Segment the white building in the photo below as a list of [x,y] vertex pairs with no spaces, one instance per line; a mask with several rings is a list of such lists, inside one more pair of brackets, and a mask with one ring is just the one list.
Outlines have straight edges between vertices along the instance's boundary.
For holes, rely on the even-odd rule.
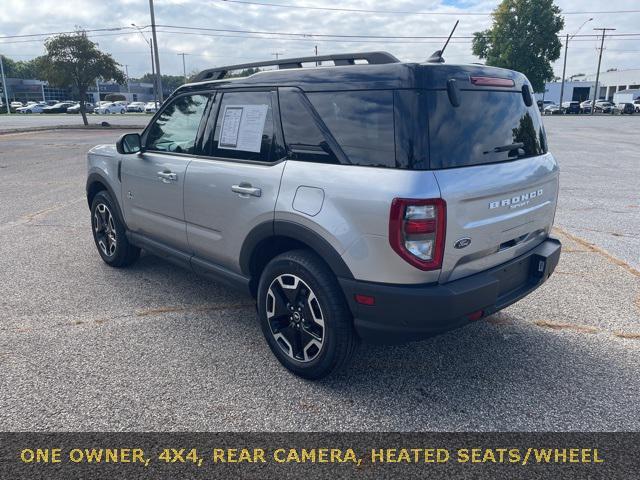
[[[604,99],[612,101],[615,93],[623,90],[634,89],[640,89],[640,69],[627,70],[604,72],[600,73],[597,99]],[[566,81],[564,88],[563,101],[581,101],[593,98],[596,74],[587,74],[578,81]],[[559,103],[560,99],[561,82],[552,82],[545,85],[544,100]],[[538,92],[535,97],[541,101],[544,95]]]

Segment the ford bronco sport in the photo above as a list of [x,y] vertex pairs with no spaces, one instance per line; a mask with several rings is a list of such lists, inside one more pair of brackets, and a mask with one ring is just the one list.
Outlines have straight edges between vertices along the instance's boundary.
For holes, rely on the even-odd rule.
[[[113,267],[125,267],[138,259],[140,248],[214,279],[239,288],[256,298],[260,323],[269,347],[284,366],[305,378],[320,378],[344,366],[360,341],[397,342],[420,339],[476,321],[510,305],[539,287],[552,273],[560,256],[560,242],[550,237],[558,193],[558,165],[548,150],[545,132],[528,80],[521,73],[478,65],[448,65],[441,63],[402,63],[384,51],[271,61],[206,70],[170,95],[141,134],[124,134],[115,145],[95,146],[88,154],[87,194],[95,243],[102,259]],[[279,67],[242,78],[227,78],[230,71],[267,66]],[[306,64],[319,61],[325,65],[307,69]]]

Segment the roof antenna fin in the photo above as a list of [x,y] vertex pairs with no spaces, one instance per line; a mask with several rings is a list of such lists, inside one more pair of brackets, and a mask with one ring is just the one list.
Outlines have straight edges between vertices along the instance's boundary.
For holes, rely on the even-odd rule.
[[457,20],[453,28],[442,49],[436,51],[428,58],[427,62],[432,63],[444,63],[445,61],[443,57],[443,54],[449,42],[459,23],[459,20]]

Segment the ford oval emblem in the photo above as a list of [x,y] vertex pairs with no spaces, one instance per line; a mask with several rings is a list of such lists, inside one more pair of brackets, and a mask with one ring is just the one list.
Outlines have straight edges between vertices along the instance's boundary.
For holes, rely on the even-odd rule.
[[471,239],[467,237],[465,237],[456,241],[453,248],[460,249],[467,247],[471,243]]

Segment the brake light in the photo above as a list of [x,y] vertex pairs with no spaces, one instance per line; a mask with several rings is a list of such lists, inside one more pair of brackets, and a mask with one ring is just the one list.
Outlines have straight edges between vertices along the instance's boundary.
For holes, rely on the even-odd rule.
[[441,268],[443,255],[446,224],[446,202],[442,199],[411,199],[395,198],[392,202],[390,211],[389,230],[389,239],[392,249],[410,264],[422,270],[435,270]]
[[495,77],[486,77],[480,76],[476,77],[472,76],[470,80],[473,85],[480,86],[506,87],[513,87],[515,84],[514,80],[505,78]]

